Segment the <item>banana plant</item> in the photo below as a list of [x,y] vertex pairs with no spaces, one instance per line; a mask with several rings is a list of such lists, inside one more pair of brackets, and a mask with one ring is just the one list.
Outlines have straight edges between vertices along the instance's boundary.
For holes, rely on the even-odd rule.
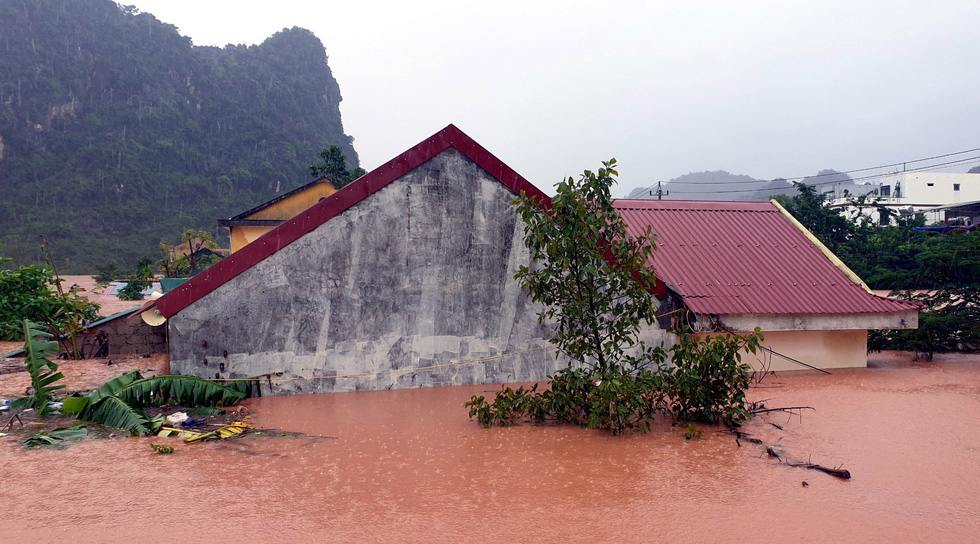
[[12,407],[25,407],[34,408],[40,416],[54,411],[49,404],[56,392],[65,388],[64,384],[54,385],[65,376],[58,370],[58,366],[46,357],[57,355],[58,344],[50,339],[54,336],[39,325],[24,319],[23,326],[25,341],[24,349],[26,366],[34,393],[32,395],[14,400],[11,404]]
[[145,406],[170,402],[188,406],[214,406],[219,402],[225,407],[238,403],[246,398],[246,393],[205,379],[189,376],[173,375],[145,378],[137,370],[115,377],[85,396],[66,398],[62,411],[67,415],[75,415],[80,419],[124,429],[134,434],[155,434],[165,421],[162,414],[150,417],[141,410]]

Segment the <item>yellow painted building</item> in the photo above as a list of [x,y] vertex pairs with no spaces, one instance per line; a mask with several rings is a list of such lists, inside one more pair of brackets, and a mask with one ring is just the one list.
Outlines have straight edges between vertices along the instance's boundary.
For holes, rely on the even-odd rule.
[[231,251],[234,253],[291,218],[308,209],[320,201],[336,192],[332,184],[323,177],[313,182],[278,196],[271,200],[229,219],[218,220],[218,225],[229,230],[230,234]]

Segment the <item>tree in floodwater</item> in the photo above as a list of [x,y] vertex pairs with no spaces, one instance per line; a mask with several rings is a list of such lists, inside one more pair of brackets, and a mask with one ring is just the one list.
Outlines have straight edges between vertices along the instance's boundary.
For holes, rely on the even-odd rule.
[[538,319],[555,323],[555,335],[551,341],[572,360],[596,367],[600,371],[635,363],[625,348],[637,345],[641,326],[653,324],[660,303],[650,290],[657,282],[653,268],[647,264],[651,260],[656,247],[654,238],[649,229],[639,237],[629,236],[625,222],[613,206],[610,189],[617,175],[613,158],[595,173],[586,170],[578,180],[570,177],[557,185],[557,193],[546,210],[538,199],[521,194],[514,204],[526,227],[524,241],[530,250],[533,266],[520,266],[515,278],[534,300],[546,306]]
[[748,385],[748,365],[741,364],[741,349],[753,352],[761,339],[758,330],[747,337],[727,336],[703,339],[682,335],[682,341],[668,350],[661,345],[648,347],[640,338],[643,327],[653,325],[659,304],[652,291],[657,281],[651,263],[655,250],[655,238],[649,228],[639,236],[630,236],[625,222],[613,206],[610,188],[617,181],[614,158],[596,172],[585,171],[579,179],[569,178],[558,184],[556,196],[546,203],[523,194],[513,203],[525,225],[524,243],[530,250],[532,265],[520,267],[514,276],[534,301],[544,304],[538,320],[554,325],[553,343],[571,362],[552,376],[548,389],[539,393],[536,386],[502,389],[491,404],[482,396],[475,396],[465,405],[484,426],[517,424],[521,418],[554,419],[591,428],[605,428],[616,434],[635,429],[646,432],[657,412],[668,411],[679,419],[736,425],[749,416],[744,404],[744,390]]

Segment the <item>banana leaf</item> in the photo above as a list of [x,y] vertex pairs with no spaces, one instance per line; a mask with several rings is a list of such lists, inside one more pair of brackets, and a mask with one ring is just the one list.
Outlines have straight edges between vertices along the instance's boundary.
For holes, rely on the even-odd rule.
[[174,375],[167,375],[157,377],[147,378],[135,381],[121,390],[117,395],[127,403],[135,407],[172,402],[191,407],[196,406],[209,406],[213,407],[219,402],[226,407],[238,403],[245,399],[244,393],[212,381],[192,376]]
[[78,415],[80,419],[118,428],[128,431],[133,434],[150,434],[155,432],[162,422],[162,418],[151,418],[137,408],[128,405],[125,401],[118,397],[109,395],[102,398],[96,403],[91,403]]
[[44,415],[55,410],[48,405],[55,392],[65,388],[65,384],[57,385],[52,385],[65,377],[58,370],[58,365],[49,360],[47,356],[57,355],[58,343],[50,340],[52,334],[39,325],[24,319],[23,323],[25,342],[24,350],[26,364],[34,394],[30,396],[17,399],[10,404],[15,407],[34,407],[39,415]]
[[68,416],[80,414],[90,403],[90,398],[86,396],[71,396],[66,398],[65,398],[62,409],[62,414]]
[[75,425],[65,428],[57,428],[51,431],[38,433],[24,440],[24,445],[29,448],[40,446],[58,446],[64,441],[81,439],[87,435],[88,431],[85,425]]

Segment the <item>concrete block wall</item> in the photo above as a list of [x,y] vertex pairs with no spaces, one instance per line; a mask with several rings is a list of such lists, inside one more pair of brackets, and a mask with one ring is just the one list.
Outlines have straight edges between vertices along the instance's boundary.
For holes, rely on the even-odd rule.
[[162,325],[153,327],[145,323],[140,317],[129,314],[117,318],[87,330],[82,341],[86,347],[86,355],[91,346],[95,345],[100,332],[104,333],[108,343],[108,356],[117,355],[159,353],[167,353],[167,346],[166,325]]

